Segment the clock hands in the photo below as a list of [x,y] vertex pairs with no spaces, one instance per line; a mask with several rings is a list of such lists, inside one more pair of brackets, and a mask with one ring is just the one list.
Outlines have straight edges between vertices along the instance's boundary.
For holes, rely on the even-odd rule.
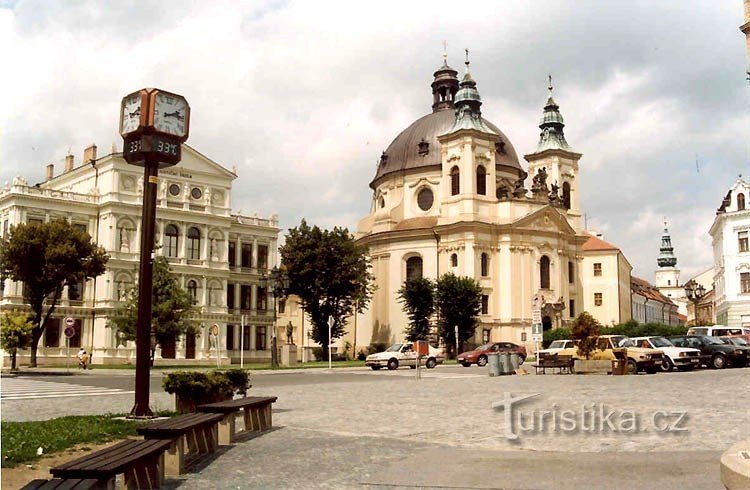
[[140,107],[133,112],[129,112],[129,117],[133,117],[140,116]]
[[178,111],[177,110],[172,113],[163,112],[164,117],[173,117],[180,121],[184,120],[184,116]]

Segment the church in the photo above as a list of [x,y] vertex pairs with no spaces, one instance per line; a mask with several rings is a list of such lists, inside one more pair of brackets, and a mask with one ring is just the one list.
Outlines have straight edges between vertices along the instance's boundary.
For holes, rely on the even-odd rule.
[[370,213],[358,222],[357,242],[368,247],[376,288],[368,309],[349,324],[347,340],[357,349],[375,342],[403,341],[408,320],[397,297],[397,291],[408,278],[423,277],[435,279],[448,272],[476,279],[482,288],[481,315],[471,344],[492,341],[511,341],[531,347],[532,299],[538,295],[543,298],[542,320],[545,330],[564,325],[585,308],[606,325],[630,320],[630,264],[618,248],[585,231],[581,222],[579,163],[582,156],[565,141],[563,116],[550,91],[539,126],[541,130],[538,145],[521,160],[511,141],[497,126],[482,116],[482,101],[476,81],[472,77],[467,56],[463,78],[444,61],[431,82],[432,111],[405,128],[380,155],[377,170],[371,182],[372,198]]

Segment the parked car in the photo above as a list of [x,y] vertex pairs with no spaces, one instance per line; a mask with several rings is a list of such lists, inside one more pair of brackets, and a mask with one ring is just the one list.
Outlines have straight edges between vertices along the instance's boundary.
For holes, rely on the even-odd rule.
[[[378,370],[385,366],[390,370],[398,369],[401,366],[408,366],[412,368],[416,368],[416,354],[410,341],[405,343],[397,343],[392,345],[382,352],[369,355],[366,357],[365,364],[373,370]],[[444,359],[443,351],[430,345],[429,348],[429,354],[426,359],[423,357],[421,362],[424,362],[424,366],[430,369],[434,368],[437,364],[443,363]]]
[[672,371],[675,367],[681,370],[691,370],[695,367],[700,365],[701,361],[700,354],[700,350],[694,348],[678,347],[671,343],[668,339],[658,336],[651,336],[647,337],[633,337],[631,339],[636,345],[661,350],[664,354],[663,361],[661,366],[662,370],[667,372]]
[[730,327],[722,325],[714,325],[712,326],[704,326],[692,327],[687,331],[687,335],[700,335],[716,337],[739,337],[743,338],[748,342],[750,342],[750,328],[746,327]]
[[[628,337],[620,335],[603,335],[597,338],[597,346],[591,355],[591,359],[598,360],[613,360],[617,358],[615,351],[620,350],[624,353],[627,361],[627,374],[634,374],[640,371],[644,371],[650,374],[656,373],[660,368],[663,361],[664,353],[660,350],[636,346]],[[570,355],[575,359],[581,359],[577,347],[573,346],[560,351],[557,355]]]
[[748,363],[750,363],[750,344],[744,338],[740,337],[722,337],[721,340],[728,344],[744,350],[748,353]]
[[558,353],[563,350],[570,347],[574,346],[575,342],[572,340],[555,340],[545,349],[541,349],[537,351],[537,355],[542,354],[553,354]]
[[489,343],[478,346],[474,350],[461,353],[457,358],[458,362],[465,367],[470,367],[473,363],[481,367],[486,365],[488,361],[488,355],[492,353],[501,353],[505,352],[512,353],[518,353],[521,359],[522,364],[527,355],[525,347],[509,342],[497,342],[493,343]]
[[675,346],[696,348],[701,351],[701,359],[702,363],[714,368],[719,369],[725,368],[729,364],[736,366],[743,366],[747,364],[749,358],[746,350],[732,344],[726,344],[720,339],[715,337],[700,335],[669,336],[668,338]]

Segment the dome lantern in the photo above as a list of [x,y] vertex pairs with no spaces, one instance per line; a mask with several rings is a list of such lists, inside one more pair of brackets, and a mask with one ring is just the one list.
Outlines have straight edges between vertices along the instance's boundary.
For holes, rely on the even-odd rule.
[[549,75],[549,97],[544,107],[544,112],[539,127],[541,130],[540,139],[537,145],[536,152],[553,149],[564,150],[571,150],[564,136],[564,121],[563,117],[559,111],[559,107],[552,97],[553,88],[551,75]]
[[438,70],[434,72],[434,79],[431,85],[432,89],[433,99],[432,110],[435,112],[454,108],[454,100],[459,87],[458,72],[452,68],[447,63],[447,53],[443,52],[443,64]]

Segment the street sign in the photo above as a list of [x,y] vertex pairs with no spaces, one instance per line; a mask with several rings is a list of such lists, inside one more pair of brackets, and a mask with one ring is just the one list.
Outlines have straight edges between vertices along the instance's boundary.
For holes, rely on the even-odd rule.
[[68,339],[72,338],[75,334],[75,328],[70,326],[69,326],[64,329],[64,334]]
[[543,340],[543,335],[541,334],[532,334],[532,342],[542,342]]
[[541,324],[542,322],[542,316],[541,309],[533,309],[532,312],[532,323],[535,324]]
[[71,327],[73,327],[75,324],[75,319],[72,317],[66,317],[64,321],[65,321],[66,326]]
[[543,325],[540,323],[535,323],[533,324],[532,325],[532,335],[542,335],[543,333]]

